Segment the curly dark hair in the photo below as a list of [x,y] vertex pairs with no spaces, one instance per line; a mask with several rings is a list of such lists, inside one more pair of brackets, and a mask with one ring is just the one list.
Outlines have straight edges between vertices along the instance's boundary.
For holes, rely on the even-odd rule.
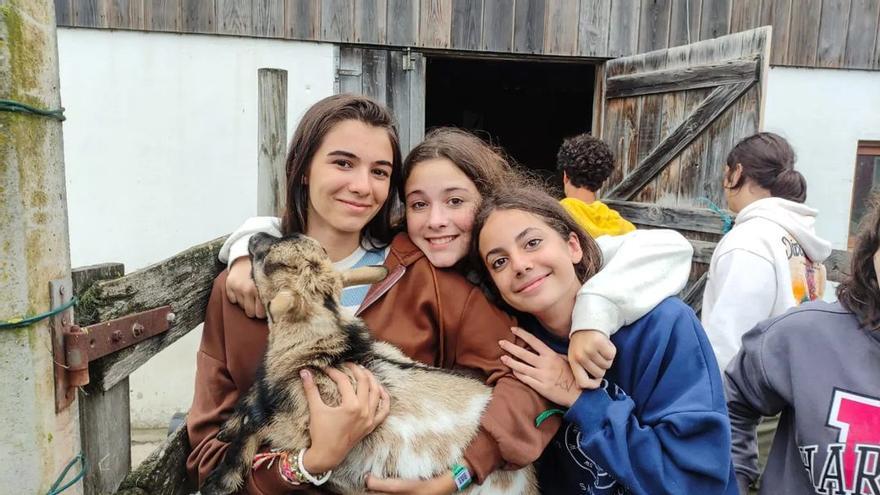
[[837,287],[837,297],[841,304],[855,315],[862,326],[869,330],[880,331],[880,289],[873,259],[880,246],[880,192],[872,198],[870,212],[862,219],[852,255],[850,272],[843,282]]
[[597,191],[613,172],[614,166],[614,156],[608,145],[603,141],[587,133],[584,133],[564,140],[558,151],[557,158],[557,166],[560,171],[564,171],[573,186],[586,188],[593,192]]

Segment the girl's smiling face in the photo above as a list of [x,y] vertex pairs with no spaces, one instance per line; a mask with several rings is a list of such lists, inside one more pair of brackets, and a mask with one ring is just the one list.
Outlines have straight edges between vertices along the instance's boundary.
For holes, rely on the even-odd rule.
[[571,307],[580,284],[573,264],[580,262],[584,254],[576,234],[570,233],[567,239],[534,214],[514,209],[497,209],[489,215],[479,234],[479,253],[499,293],[508,304],[517,310],[532,314],[542,320],[554,320],[557,313]]
[[433,265],[440,268],[451,267],[467,255],[470,243],[475,211],[480,199],[480,195],[474,183],[454,164],[446,158],[436,158],[423,161],[414,166],[405,183],[405,197],[406,219],[408,233],[413,242],[426,256]]

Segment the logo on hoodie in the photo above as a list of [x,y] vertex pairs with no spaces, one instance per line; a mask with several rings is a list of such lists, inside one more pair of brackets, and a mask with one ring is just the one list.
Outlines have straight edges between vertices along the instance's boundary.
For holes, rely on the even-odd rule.
[[824,293],[826,270],[823,264],[811,260],[805,253],[803,249],[796,239],[790,235],[785,235],[781,239],[789,264],[793,297],[798,304],[821,299]]
[[837,442],[825,445],[825,457],[821,467],[815,464],[820,445],[809,445],[799,447],[801,459],[817,494],[851,495],[880,494],[880,399],[861,395],[835,388],[826,426],[838,430]]

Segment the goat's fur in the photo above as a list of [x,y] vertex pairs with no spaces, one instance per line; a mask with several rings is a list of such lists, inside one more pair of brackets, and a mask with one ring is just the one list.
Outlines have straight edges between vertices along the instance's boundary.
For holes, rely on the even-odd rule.
[[[335,384],[320,369],[332,366],[346,371],[342,362],[359,363],[371,371],[392,397],[388,419],[362,440],[333,472],[327,485],[332,491],[345,494],[365,494],[364,476],[369,473],[382,478],[428,479],[448,472],[452,464],[461,460],[465,449],[478,430],[481,416],[491,396],[491,389],[475,379],[415,362],[391,345],[373,340],[363,321],[340,312],[339,299],[343,286],[361,284],[383,279],[387,271],[382,267],[363,267],[343,274],[337,273],[322,247],[315,240],[297,234],[280,239],[258,234],[250,241],[254,279],[270,320],[269,345],[253,386],[240,400],[232,416],[225,422],[217,438],[230,444],[224,458],[207,479],[201,491],[205,495],[234,493],[242,487],[253,458],[263,444],[295,454],[309,445],[308,408],[299,374],[303,368],[311,369],[324,402],[338,405],[339,397]],[[471,485],[467,494],[538,494],[532,466],[516,471],[496,471],[481,486]]]

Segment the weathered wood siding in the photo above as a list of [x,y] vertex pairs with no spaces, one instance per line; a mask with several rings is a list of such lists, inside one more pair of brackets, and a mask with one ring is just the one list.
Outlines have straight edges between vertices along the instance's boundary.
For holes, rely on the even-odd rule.
[[673,47],[766,25],[774,26],[771,59],[773,65],[880,70],[880,0],[55,0],[59,26],[234,35],[432,49],[608,58]]

